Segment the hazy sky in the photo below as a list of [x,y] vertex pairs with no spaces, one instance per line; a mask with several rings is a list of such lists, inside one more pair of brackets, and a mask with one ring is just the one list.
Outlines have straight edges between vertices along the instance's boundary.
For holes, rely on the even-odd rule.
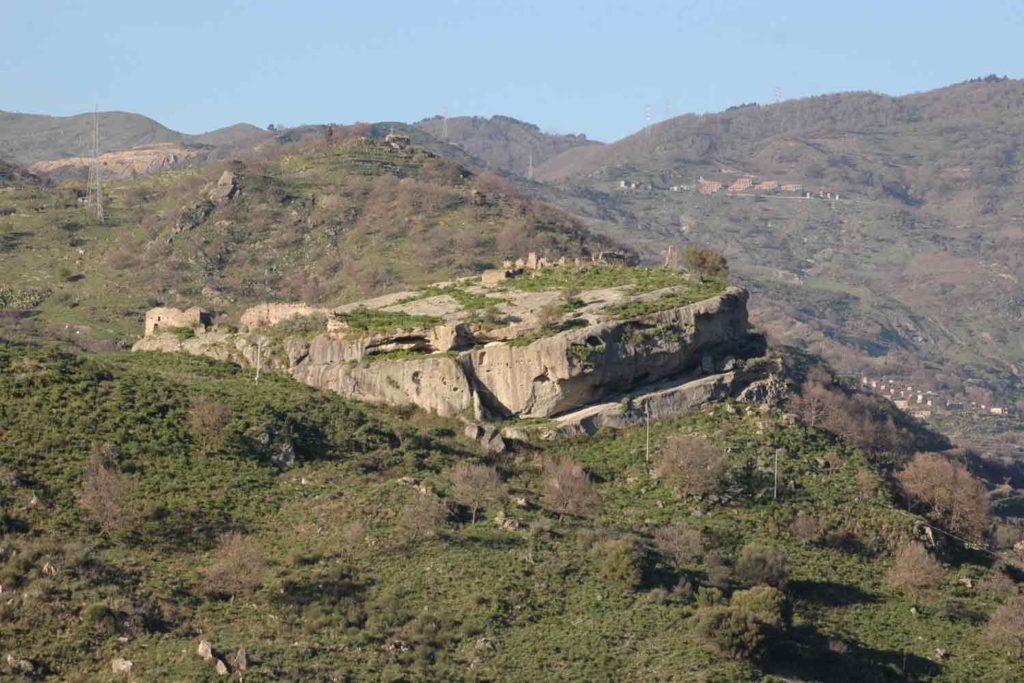
[[894,94],[925,90],[991,73],[1024,77],[1024,3],[1012,1],[899,0],[846,2],[716,0],[518,1],[267,2],[168,0],[103,1],[0,0],[0,110],[64,115],[99,109],[139,111],[178,131],[198,133],[244,120],[259,125],[390,120],[413,121],[440,113],[515,116],[556,132],[582,132],[595,139],[614,140],[643,126],[648,105],[656,121],[671,113],[716,111],[740,102],[770,102],[777,87],[785,99],[844,90],[871,90]]

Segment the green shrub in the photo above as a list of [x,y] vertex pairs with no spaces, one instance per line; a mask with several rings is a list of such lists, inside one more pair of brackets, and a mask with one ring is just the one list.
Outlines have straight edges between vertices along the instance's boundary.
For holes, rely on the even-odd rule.
[[195,337],[195,329],[191,327],[174,327],[167,330],[182,342]]
[[102,635],[113,635],[117,630],[117,619],[116,615],[107,605],[100,603],[96,603],[90,605],[83,610],[81,616],[83,623],[93,631]]
[[620,584],[631,590],[635,590],[641,585],[643,573],[643,554],[641,548],[634,538],[615,538],[603,541],[594,545],[592,552],[598,564],[600,575],[607,581]]
[[788,580],[789,574],[788,561],[784,551],[755,542],[743,547],[736,564],[735,571],[737,577],[750,583],[779,587],[784,587]]

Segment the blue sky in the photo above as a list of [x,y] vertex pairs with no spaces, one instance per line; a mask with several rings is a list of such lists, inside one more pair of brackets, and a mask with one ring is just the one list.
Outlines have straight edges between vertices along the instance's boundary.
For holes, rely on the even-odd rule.
[[671,113],[717,111],[736,103],[772,101],[775,88],[788,98],[848,90],[871,90],[893,94],[925,90],[989,73],[1024,77],[1024,4],[1010,1],[932,2],[901,0],[851,2],[642,0],[626,2],[560,0],[504,2],[441,0],[413,2],[246,2],[239,0],[108,1],[0,0],[0,110],[64,115],[99,109],[137,111],[178,130],[195,134],[244,120],[258,125],[391,120],[412,121],[440,113],[515,116],[557,133],[582,132],[595,139],[614,140],[642,127],[648,105],[656,121]]

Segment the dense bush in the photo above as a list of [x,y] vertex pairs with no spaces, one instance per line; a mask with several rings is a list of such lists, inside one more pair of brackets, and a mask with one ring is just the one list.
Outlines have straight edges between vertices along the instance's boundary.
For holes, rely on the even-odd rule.
[[655,468],[655,474],[683,496],[704,496],[718,491],[727,469],[727,459],[725,454],[712,446],[702,438],[687,434],[673,434],[666,442],[661,450],[659,459]]
[[995,644],[1008,650],[1016,657],[1024,660],[1024,596],[1018,595],[1012,597],[996,609],[990,617],[987,629],[987,635]]
[[971,475],[967,468],[935,453],[919,453],[897,477],[913,508],[919,509],[934,522],[951,532],[972,541],[981,541],[990,523],[990,507],[987,489],[983,483]]
[[684,565],[699,559],[703,554],[703,536],[700,530],[694,528],[684,521],[679,521],[656,529],[653,534],[656,547],[661,553],[670,558],[678,565]]
[[784,587],[788,581],[789,575],[789,569],[787,556],[782,550],[754,542],[743,547],[735,567],[735,575],[740,579],[750,583],[778,587]]
[[696,615],[698,632],[704,640],[722,654],[734,658],[747,658],[756,659],[762,655],[768,639],[788,626],[790,609],[785,595],[773,587],[757,587],[749,590],[734,593],[728,606],[715,605],[700,608]]
[[723,276],[729,273],[725,257],[712,249],[696,246],[688,246],[683,250],[682,259],[683,263],[688,270],[703,276]]
[[542,499],[546,507],[558,514],[560,519],[567,515],[581,515],[593,509],[597,502],[597,497],[586,472],[569,458],[564,456],[547,456],[542,461]]
[[643,549],[635,539],[630,537],[622,537],[607,539],[594,545],[591,551],[596,559],[601,576],[607,581],[620,584],[631,590],[638,588],[642,583],[644,556]]
[[885,575],[887,585],[892,589],[915,599],[927,599],[933,597],[946,572],[939,562],[919,543],[908,543],[897,551],[894,562]]
[[94,454],[89,461],[83,474],[78,494],[78,502],[86,516],[106,534],[115,534],[139,529],[149,514],[149,509],[142,495],[138,482],[105,462],[101,454]]
[[266,572],[265,556],[259,543],[254,539],[238,532],[228,532],[220,536],[211,562],[204,570],[207,591],[213,594],[227,595],[232,597],[252,592],[261,586]]

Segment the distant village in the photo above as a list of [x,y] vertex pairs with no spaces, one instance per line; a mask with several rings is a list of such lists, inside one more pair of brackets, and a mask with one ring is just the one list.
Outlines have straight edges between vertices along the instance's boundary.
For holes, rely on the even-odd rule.
[[904,385],[901,381],[890,378],[877,379],[864,376],[860,379],[862,388],[890,399],[896,407],[921,420],[927,420],[936,409],[954,413],[969,412],[999,416],[1010,416],[1011,408],[980,403],[973,401],[952,401],[934,391],[917,389],[911,385]]
[[[741,196],[763,196],[776,195],[796,199],[810,199],[815,198],[835,201],[841,199],[838,192],[826,189],[809,190],[799,183],[783,182],[773,179],[765,179],[750,175],[742,175],[734,179],[708,179],[700,176],[695,184],[678,184],[667,187],[670,192],[684,192],[695,191],[701,195],[710,196],[718,194]],[[618,188],[625,191],[651,191],[664,188],[655,188],[653,184],[648,182],[644,183],[624,179],[619,181]],[[722,174],[737,173],[729,169],[721,169]]]

